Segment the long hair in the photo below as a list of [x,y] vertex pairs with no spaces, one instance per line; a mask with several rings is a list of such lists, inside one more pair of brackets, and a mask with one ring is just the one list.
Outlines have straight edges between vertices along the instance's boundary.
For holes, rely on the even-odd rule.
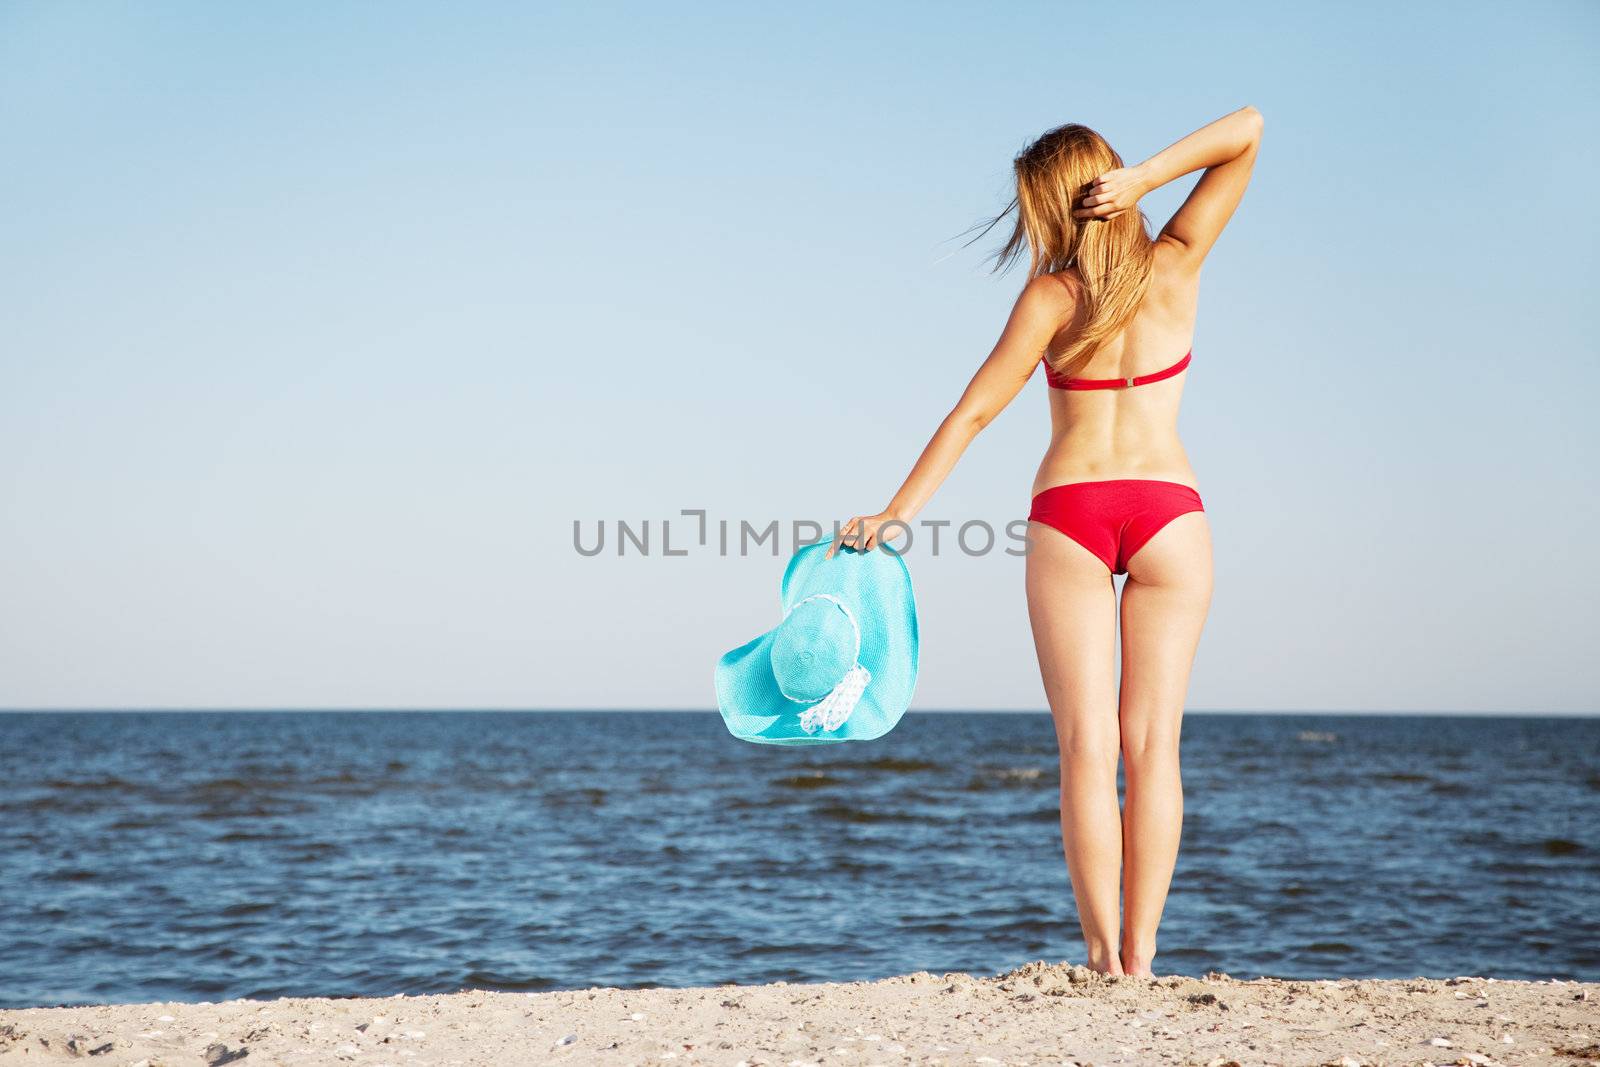
[[1145,215],[1135,207],[1111,219],[1077,219],[1072,216],[1095,177],[1123,166],[1123,161],[1102,136],[1084,125],[1068,124],[1051,129],[1023,149],[1015,158],[1016,195],[1007,208],[989,222],[977,239],[1015,210],[1016,218],[1009,240],[995,255],[995,271],[1007,270],[1027,247],[1030,257],[1029,278],[1076,268],[1084,300],[1076,317],[1061,328],[1045,349],[1045,359],[1057,374],[1070,377],[1083,368],[1101,345],[1115,337],[1133,318],[1150,284],[1154,250]]

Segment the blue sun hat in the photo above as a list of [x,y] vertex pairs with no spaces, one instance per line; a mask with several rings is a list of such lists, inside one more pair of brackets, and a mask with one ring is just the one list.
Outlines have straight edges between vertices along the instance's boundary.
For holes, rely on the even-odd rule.
[[829,540],[796,551],[785,570],[781,587],[782,620],[777,627],[723,656],[716,666],[715,683],[720,711],[731,734],[744,740],[764,744],[814,744],[879,738],[895,726],[911,701],[918,671],[919,635],[910,575],[900,555],[882,547],[864,553],[845,547],[828,560]]

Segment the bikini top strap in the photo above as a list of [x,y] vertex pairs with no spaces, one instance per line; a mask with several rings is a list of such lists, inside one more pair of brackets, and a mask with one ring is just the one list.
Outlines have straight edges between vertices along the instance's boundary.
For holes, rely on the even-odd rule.
[[1144,375],[1107,379],[1059,378],[1045,360],[1047,383],[1053,388],[1074,390],[1111,389],[1127,388],[1161,381],[1183,372],[1192,360],[1192,349],[1176,363],[1164,369]]

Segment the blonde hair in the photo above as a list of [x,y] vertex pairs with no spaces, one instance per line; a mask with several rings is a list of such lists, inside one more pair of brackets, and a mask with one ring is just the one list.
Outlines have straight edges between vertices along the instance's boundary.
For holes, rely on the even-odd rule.
[[1062,327],[1045,348],[1045,359],[1057,374],[1073,377],[1103,344],[1118,335],[1133,318],[1150,284],[1154,247],[1143,212],[1134,207],[1111,219],[1076,219],[1072,215],[1095,178],[1124,164],[1105,139],[1087,126],[1066,124],[1047,131],[1015,156],[1016,195],[1006,209],[990,221],[978,238],[1016,209],[1017,215],[1011,237],[995,255],[995,271],[1007,270],[1027,245],[1030,255],[1029,278],[1075,268],[1084,300],[1073,320]]

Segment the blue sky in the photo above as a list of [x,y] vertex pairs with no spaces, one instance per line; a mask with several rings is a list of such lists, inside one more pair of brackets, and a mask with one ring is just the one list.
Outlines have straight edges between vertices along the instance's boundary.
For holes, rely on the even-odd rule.
[[[1023,276],[995,277],[957,235],[1007,203],[1010,157],[1036,134],[1067,120],[1096,126],[1131,160],[1246,102],[1267,116],[1255,184],[1207,266],[1182,428],[1214,528],[1218,588],[1189,693],[1191,708],[1594,711],[1599,705],[1597,507],[1596,133],[1600,9],[1591,4],[1491,5],[820,6],[36,4],[0,5],[0,324],[0,707],[710,707],[714,658],[774,624],[781,559],[577,555],[572,521],[655,520],[704,507],[712,520],[827,519],[880,509],[998,334]],[[1042,708],[1017,559],[912,549],[925,648],[916,708]],[[1022,516],[1048,424],[1039,380],[979,439],[923,518],[1004,523]],[[1146,199],[1159,224],[1188,182]]]

